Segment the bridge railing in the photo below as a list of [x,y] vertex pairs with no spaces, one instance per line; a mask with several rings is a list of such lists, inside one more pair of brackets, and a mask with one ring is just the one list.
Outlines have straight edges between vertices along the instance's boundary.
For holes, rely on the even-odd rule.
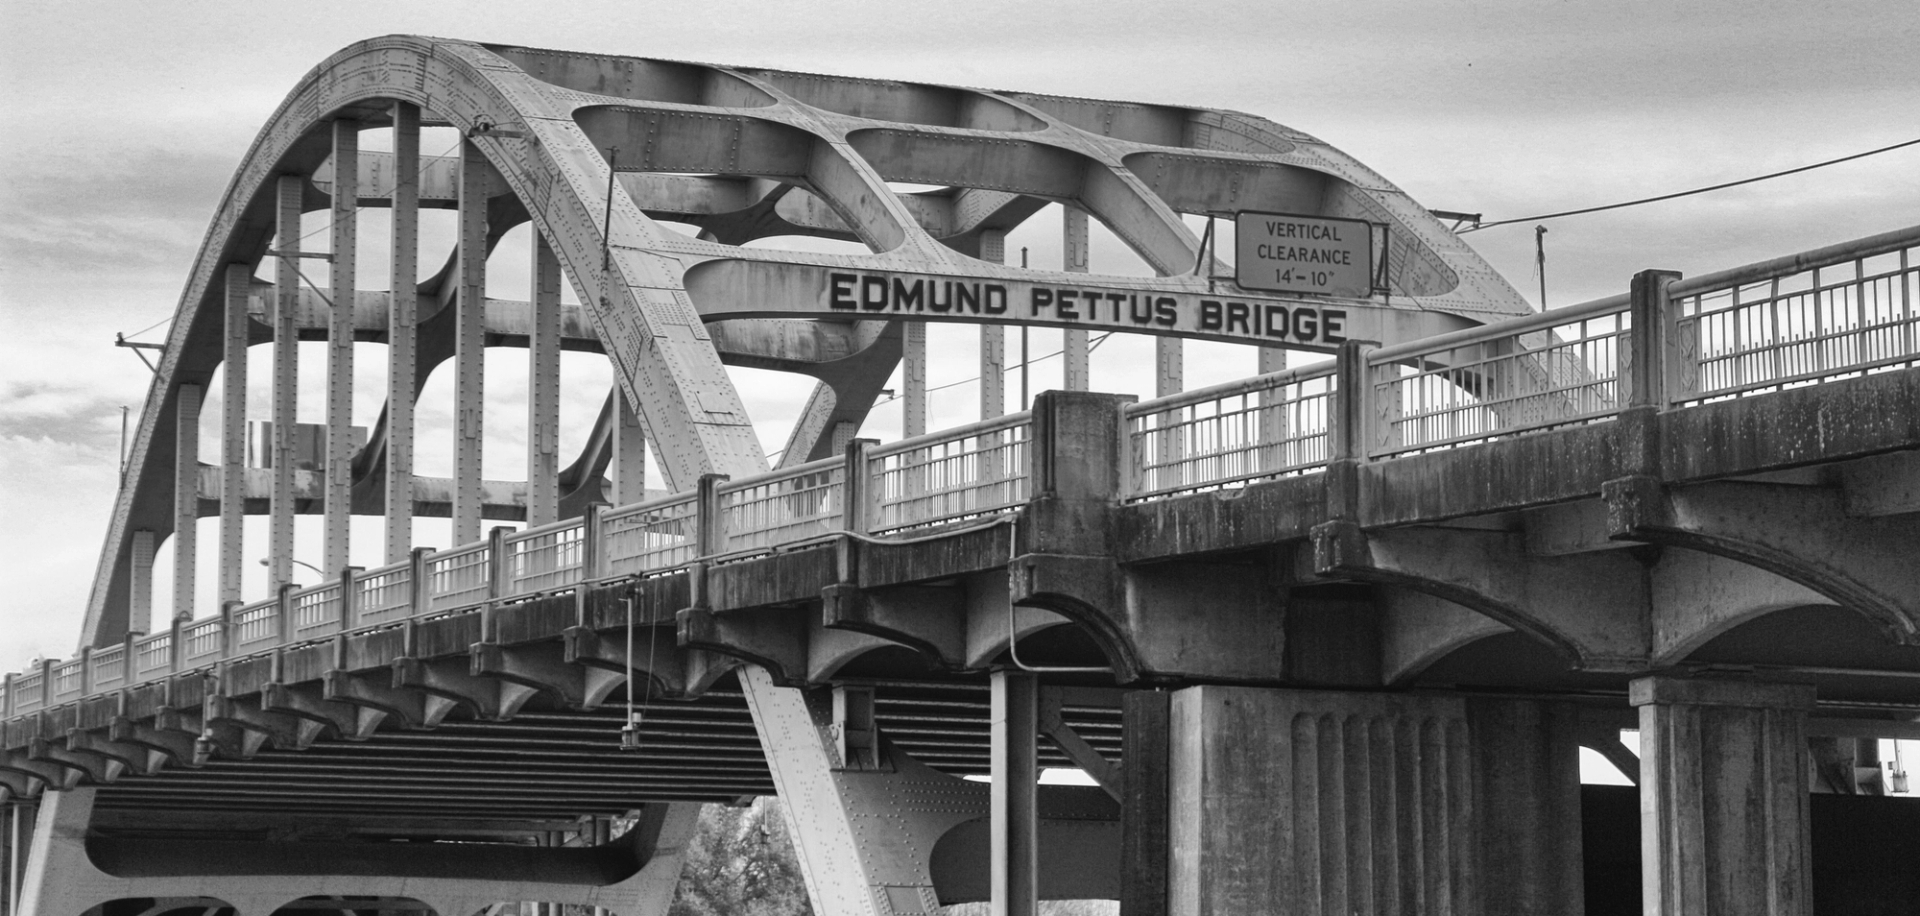
[[[1359,461],[1375,460],[1601,420],[1636,404],[1662,409],[1920,364],[1920,226],[1812,252],[1686,280],[1650,271],[1635,279],[1636,292],[1391,347],[1349,346],[1336,361],[1128,405],[1123,412],[1121,499],[1138,502],[1238,486],[1324,467],[1339,440]],[[1031,499],[1036,450],[1077,448],[1070,442],[1036,442],[1032,415],[1025,412],[884,445],[857,440],[844,455],[734,481],[709,475],[697,490],[517,532],[497,529],[487,541],[440,551],[416,550],[408,561],[366,571],[349,568],[332,580],[248,604],[230,603],[217,614],[0,678],[0,720],[286,646],[573,589],[606,578],[671,572],[697,560],[773,550],[841,531],[881,536],[1007,512]],[[1334,425],[1355,417],[1354,441]]]
[[1669,380],[1669,403],[1685,404],[1794,386],[1920,362],[1920,242],[1911,228],[1674,283],[1671,288],[1675,370]]
[[1330,407],[1334,394],[1335,366],[1331,363],[1260,376],[1130,405],[1125,410],[1130,460],[1126,498],[1142,500],[1248,483],[1323,467],[1329,456]]

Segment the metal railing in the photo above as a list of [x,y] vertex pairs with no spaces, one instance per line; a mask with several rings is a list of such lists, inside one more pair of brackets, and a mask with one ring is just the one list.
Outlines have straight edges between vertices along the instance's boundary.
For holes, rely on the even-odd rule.
[[864,521],[868,533],[880,534],[953,522],[1010,510],[1029,498],[1031,414],[1024,412],[866,449],[863,475],[867,482]]
[[[1640,299],[1618,296],[1390,347],[1351,347],[1335,363],[1281,372],[1123,407],[1121,500],[1139,502],[1239,486],[1323,468],[1339,446],[1361,461],[1454,447],[1613,417],[1632,403],[1664,409],[1920,364],[1920,226],[1794,256],[1685,280],[1665,281]],[[338,578],[144,635],[0,679],[0,720],[276,648],[571,589],[605,579],[679,570],[704,557],[773,550],[841,531],[882,536],[1012,511],[1031,498],[1035,450],[1082,447],[1077,443],[1035,442],[1031,414],[1021,413],[884,445],[859,441],[843,456],[733,481],[708,477],[698,490],[514,533],[498,528],[488,541],[414,556],[371,571],[344,569]],[[1646,379],[1658,380],[1661,390],[1632,391]]]
[[1141,500],[1244,484],[1323,467],[1329,457],[1329,426],[1335,367],[1332,363],[1264,375],[1126,407],[1130,458],[1128,499]]
[[1910,367],[1920,363],[1920,243],[1906,230],[1674,284],[1676,378],[1672,380],[1671,402],[1680,404],[1759,392],[1895,367]]

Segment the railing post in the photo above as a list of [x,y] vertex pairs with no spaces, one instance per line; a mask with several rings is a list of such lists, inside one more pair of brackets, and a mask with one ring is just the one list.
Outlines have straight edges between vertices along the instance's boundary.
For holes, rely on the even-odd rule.
[[408,577],[409,599],[409,618],[423,615],[431,611],[430,568],[428,558],[432,552],[428,547],[414,547],[409,554],[409,570]]
[[1617,450],[1620,465],[1611,476],[1615,478],[1659,476],[1661,466],[1657,415],[1671,404],[1667,375],[1671,364],[1669,289],[1681,276],[1675,271],[1647,270],[1635,274],[1630,285],[1630,326],[1627,349],[1620,354],[1624,365],[1619,376],[1627,388],[1626,406],[1616,423],[1621,438]]
[[873,524],[872,511],[874,487],[878,484],[869,477],[870,462],[868,454],[870,448],[878,444],[876,439],[856,438],[848,442],[844,455],[842,502],[842,521],[844,530],[863,534],[871,532]]
[[125,687],[134,685],[138,674],[138,656],[137,647],[139,640],[145,637],[144,633],[130,631],[124,638],[122,655],[123,659],[123,669],[121,686]]
[[81,649],[81,687],[79,695],[83,697],[91,694],[95,678],[94,663],[94,647],[86,646]]
[[[293,636],[297,631],[297,625],[294,616],[294,607],[292,599],[293,586],[289,584],[282,588],[278,594],[275,608],[276,622],[276,646],[283,646],[293,641]],[[238,639],[236,635],[233,646],[237,650]]]
[[[234,622],[235,612],[242,604],[238,601],[222,602],[219,617],[219,624],[221,636],[221,649],[219,658],[225,659],[233,656],[237,639],[236,628]],[[279,600],[284,604],[285,596],[291,587],[291,584],[281,584],[278,589]]]
[[493,643],[496,637],[496,607],[500,599],[510,594],[509,581],[509,569],[506,556],[506,536],[508,529],[504,526],[495,526],[488,532],[488,558],[486,566],[487,584],[487,599],[481,607],[481,631],[480,642]]
[[718,485],[730,479],[729,475],[714,473],[701,474],[698,480],[696,502],[696,546],[699,557],[711,556],[723,552],[727,537],[724,514],[721,506]]
[[0,678],[0,718],[9,718],[14,714],[16,693],[14,683],[17,675],[10,672]]
[[606,551],[602,542],[606,504],[597,502],[589,505],[582,517],[581,548],[579,579],[574,588],[576,615],[575,626],[587,626],[587,597],[593,583],[603,576]]
[[1369,368],[1370,354],[1379,345],[1371,341],[1350,340],[1342,344],[1337,354],[1329,420],[1329,458],[1326,476],[1327,517],[1331,520],[1355,520],[1359,514],[1358,466],[1371,458],[1370,444],[1376,435],[1371,423],[1372,373]]
[[39,709],[44,710],[49,706],[55,694],[53,669],[55,664],[54,659],[43,659],[40,668],[40,702]]
[[[185,653],[183,642],[183,627],[186,622],[176,618],[171,623],[170,630],[168,674],[177,674],[181,671]],[[232,602],[223,602],[223,607],[227,604]]]
[[359,611],[356,585],[359,572],[364,571],[362,567],[348,565],[342,567],[340,579],[339,627],[342,632],[350,630],[356,625]]

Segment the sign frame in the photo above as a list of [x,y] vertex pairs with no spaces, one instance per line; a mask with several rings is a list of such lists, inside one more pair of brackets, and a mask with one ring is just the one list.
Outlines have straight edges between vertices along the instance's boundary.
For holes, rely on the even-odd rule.
[[[1366,220],[1270,211],[1234,210],[1235,252],[1233,282],[1245,290],[1286,295],[1362,299],[1387,292],[1388,226]],[[1345,260],[1322,271],[1309,262],[1284,269],[1274,266],[1292,261],[1260,256],[1259,252],[1273,244],[1273,218],[1308,229],[1310,234],[1288,237],[1320,241],[1319,231],[1333,236],[1340,246],[1311,248],[1312,252],[1332,259],[1337,254]],[[1245,228],[1262,219],[1270,220],[1268,230],[1248,233]],[[1341,228],[1361,238],[1358,245],[1338,235]],[[1380,230],[1379,259],[1375,260],[1375,229]],[[1283,276],[1268,282],[1260,278],[1268,271]],[[1307,251],[1306,246],[1290,247],[1291,251]]]

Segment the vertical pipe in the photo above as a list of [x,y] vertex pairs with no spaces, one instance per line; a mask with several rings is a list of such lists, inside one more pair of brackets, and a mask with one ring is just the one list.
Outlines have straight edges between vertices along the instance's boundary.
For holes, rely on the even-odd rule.
[[[182,385],[177,389],[175,405],[175,471],[173,484],[174,570],[172,612],[175,617],[191,619],[196,591],[198,502],[199,496],[199,417],[205,389],[198,385]],[[129,620],[129,629],[138,626]]]
[[611,395],[615,403],[614,458],[614,501],[616,505],[627,505],[645,500],[645,469],[646,441],[641,421],[620,387],[616,387]]
[[151,627],[152,607],[152,576],[156,544],[152,530],[142,529],[134,531],[130,548],[131,552],[128,631],[143,630]]
[[455,376],[456,394],[455,467],[452,511],[453,543],[468,544],[480,540],[482,520],[482,448],[484,392],[484,319],[486,220],[486,162],[473,142],[462,142],[460,149],[458,271],[458,294],[455,338]]
[[991,673],[991,694],[990,903],[992,916],[1037,916],[1037,789],[1038,683],[1034,675],[1017,670],[999,670]]
[[218,602],[240,600],[244,562],[244,529],[246,485],[246,413],[248,378],[247,361],[250,325],[249,308],[252,273],[247,264],[229,264],[226,273],[225,329],[223,351],[222,457],[220,493],[220,537],[218,567]]
[[274,359],[271,466],[272,470],[269,530],[269,587],[274,590],[291,581],[295,540],[294,525],[294,452],[297,436],[298,341],[296,320],[300,279],[296,255],[300,245],[301,209],[305,178],[295,175],[281,175],[277,184],[277,247],[282,253],[275,264]]
[[[1005,414],[1005,327],[998,325],[980,325],[980,418],[984,420],[996,418]],[[980,235],[980,259],[993,263],[1005,263],[1005,232],[998,230],[983,230]]]
[[417,106],[397,101],[393,107],[394,186],[391,195],[391,250],[388,321],[388,381],[384,509],[386,521],[385,558],[389,564],[407,560],[412,540],[415,373],[417,355],[416,320],[419,148],[420,113]]
[[[1063,241],[1064,271],[1085,274],[1090,268],[1089,245],[1089,219],[1086,211],[1072,206],[1063,206]],[[1090,357],[1089,334],[1086,330],[1065,330],[1063,334],[1064,388],[1071,391],[1087,391],[1090,385]]]
[[926,363],[927,357],[926,324],[910,320],[904,323],[905,341],[902,367],[903,385],[903,437],[914,437],[926,433],[927,397]]
[[357,280],[356,271],[358,181],[358,121],[336,119],[332,126],[334,172],[331,197],[331,265],[329,289],[327,426],[324,499],[324,568],[326,575],[335,575],[349,563],[353,442],[351,436],[354,359],[353,340]]
[[532,248],[532,286],[527,433],[527,523],[529,527],[557,521],[559,493],[558,418],[559,414],[561,278],[558,259],[545,237],[535,230]]

